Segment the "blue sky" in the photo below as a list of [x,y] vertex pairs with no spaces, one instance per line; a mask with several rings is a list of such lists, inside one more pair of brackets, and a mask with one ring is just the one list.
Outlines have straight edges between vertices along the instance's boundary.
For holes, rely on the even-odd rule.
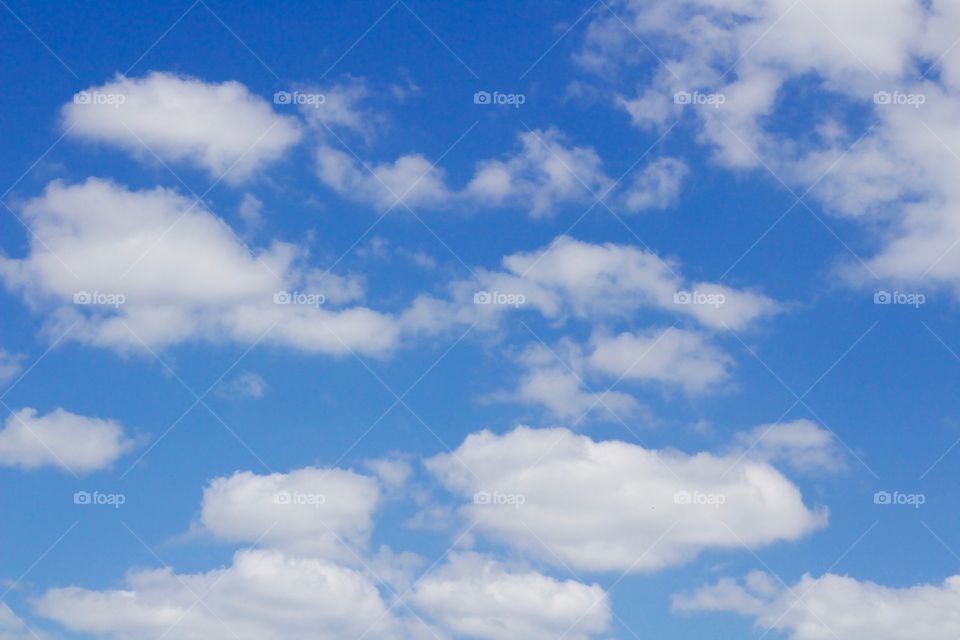
[[2,423],[0,427],[0,638],[701,638],[953,638],[958,634],[960,535],[951,519],[958,476],[960,334],[953,319],[960,290],[960,194],[953,185],[960,158],[960,52],[953,4],[904,0],[880,16],[865,2],[713,2],[479,3],[465,7],[422,2],[220,4],[202,1],[131,6],[0,3],[0,36],[12,62],[3,68],[0,238]]

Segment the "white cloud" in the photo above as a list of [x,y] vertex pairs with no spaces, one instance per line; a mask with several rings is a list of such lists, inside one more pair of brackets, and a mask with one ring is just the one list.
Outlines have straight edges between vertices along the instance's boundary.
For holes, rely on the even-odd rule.
[[674,158],[663,158],[650,163],[632,179],[623,197],[628,210],[635,212],[650,209],[664,209],[674,204],[679,196],[683,180],[690,171],[684,162]]
[[846,458],[843,448],[831,432],[808,420],[801,419],[789,422],[758,426],[748,431],[736,434],[735,440],[737,445],[745,451],[748,456],[778,464],[784,464],[802,472],[829,471],[840,471],[846,467]]
[[410,463],[399,454],[380,458],[365,461],[364,466],[373,472],[385,487],[395,492],[404,487],[414,472]]
[[548,349],[535,346],[517,358],[524,370],[516,389],[493,396],[542,405],[562,419],[574,420],[593,410],[627,416],[641,407],[626,393],[606,390],[623,375],[627,382],[655,382],[683,388],[687,393],[702,393],[719,387],[728,379],[733,360],[710,342],[709,334],[686,328],[665,329],[660,321],[642,330],[610,335],[610,327],[622,322],[635,327],[638,311],[649,310],[693,319],[709,329],[743,330],[762,318],[778,312],[782,305],[761,294],[708,282],[693,282],[679,275],[680,266],[641,248],[624,244],[592,244],[561,235],[541,249],[505,256],[500,270],[475,269],[473,278],[450,283],[446,300],[422,294],[402,315],[402,325],[411,333],[440,333],[461,325],[490,330],[506,314],[520,314],[534,310],[558,327],[573,319],[589,322],[594,337],[589,345],[558,346],[566,366]]
[[727,354],[708,344],[700,333],[674,328],[659,328],[640,333],[623,333],[615,336],[595,335],[592,340],[592,352],[589,356],[589,367],[618,379],[657,382],[679,385],[688,393],[703,392],[728,379],[732,359]]
[[[224,222],[196,203],[167,188],[133,191],[108,181],[92,178],[80,184],[50,183],[43,195],[26,202],[21,213],[32,229],[29,252],[23,259],[0,257],[0,276],[9,289],[20,292],[33,308],[49,313],[48,327],[59,335],[76,322],[68,338],[122,350],[143,348],[141,341],[153,348],[194,340],[254,342],[259,339],[312,352],[382,354],[398,344],[400,329],[393,317],[362,307],[337,307],[363,293],[356,281],[304,267],[305,249],[279,241],[251,253]],[[325,296],[324,304],[297,304],[311,299],[302,297],[285,304],[275,304],[279,292]],[[105,304],[75,304],[78,293]]]
[[[676,267],[651,252],[629,245],[587,243],[561,235],[543,249],[526,253],[517,253],[503,258],[504,272],[481,272],[481,284],[492,290],[525,293],[528,305],[536,307],[547,317],[555,318],[569,312],[586,317],[606,317],[625,316],[645,306],[692,316],[702,323],[712,327],[742,328],[759,317],[777,310],[777,304],[765,296],[710,283],[687,283],[677,274]],[[701,295],[688,303],[678,303],[677,294],[694,290]]]
[[[658,52],[664,64],[655,63],[652,78],[640,82],[634,90],[610,96],[613,103],[628,112],[638,126],[662,128],[690,113],[699,126],[699,140],[714,150],[716,159],[729,167],[764,172],[770,168],[800,194],[812,187],[807,199],[818,201],[828,212],[863,222],[870,235],[867,250],[850,241],[853,250],[864,254],[866,268],[854,259],[841,273],[852,282],[876,286],[876,279],[895,285],[944,287],[960,293],[959,194],[955,178],[960,162],[953,151],[960,143],[960,51],[953,46],[958,12],[954,2],[898,0],[879,16],[869,0],[834,2],[829,0],[726,2],[707,0],[622,0],[611,7],[618,17],[602,13],[592,21],[580,59],[590,69],[623,79],[648,77],[647,69],[634,73],[636,64],[651,64],[644,45]],[[792,114],[798,101],[817,105],[811,123],[797,126],[778,116],[789,101]],[[723,96],[722,104],[675,104],[678,91],[691,96]],[[643,41],[623,37],[625,22]]]
[[[244,637],[283,640],[366,637],[403,640],[456,637],[489,639],[567,637],[584,640],[606,630],[611,613],[609,599],[601,587],[570,580],[558,580],[525,568],[509,567],[493,559],[470,553],[452,553],[444,564],[423,571],[424,559],[410,552],[396,552],[385,546],[371,554],[366,543],[380,496],[376,480],[346,470],[305,468],[285,474],[258,476],[246,471],[212,481],[203,494],[202,522],[206,529],[221,538],[258,547],[236,552],[231,564],[204,572],[179,574],[173,568],[131,570],[120,588],[98,590],[75,586],[50,589],[34,601],[35,613],[62,624],[68,630],[111,640],[164,636],[174,640],[221,639]],[[396,457],[370,462],[394,489],[406,481],[410,468]],[[428,625],[430,619],[453,634]],[[392,603],[385,602],[384,592],[393,595]],[[0,635],[5,622],[0,608]],[[354,550],[344,554],[346,544]]]
[[22,369],[21,363],[23,356],[18,354],[14,354],[0,348],[0,384],[4,384],[12,380],[19,374]]
[[595,196],[603,196],[612,182],[603,172],[601,160],[592,148],[571,146],[566,136],[556,129],[528,131],[519,135],[520,148],[503,160],[488,160],[479,164],[474,176],[465,190],[467,196],[485,204],[508,205],[527,209],[532,217],[551,215],[559,204],[570,201],[591,202]]
[[845,576],[826,574],[818,578],[806,575],[790,587],[783,586],[770,575],[755,573],[747,577],[744,586],[728,578],[688,595],[674,596],[674,611],[730,611],[755,618],[758,627],[770,628],[783,633],[791,640],[825,640],[832,638],[883,640],[952,640],[960,634],[960,576],[950,576],[941,585],[925,584],[906,587],[890,587]]
[[595,332],[588,345],[582,346],[569,339],[562,340],[551,348],[537,342],[520,354],[518,361],[523,369],[516,392],[504,394],[507,398],[544,406],[557,418],[578,421],[590,413],[605,413],[620,420],[635,415],[642,408],[630,394],[610,389],[622,384],[657,384],[665,390],[679,386],[687,394],[705,393],[716,389],[729,378],[733,359],[721,350],[713,346],[699,333],[674,327],[656,327],[640,332],[624,332],[616,336],[602,331]]
[[171,640],[234,640],[238,637],[271,640],[341,639],[359,637],[369,630],[369,637],[399,640],[408,636],[400,631],[396,618],[390,614],[375,584],[361,572],[319,559],[288,556],[277,550],[249,550],[236,553],[232,565],[204,573],[178,574],[169,569],[134,571],[128,574],[123,589],[98,591],[74,586],[49,590],[35,604],[38,614],[57,621],[70,630],[113,640],[138,640],[162,635]]
[[317,173],[323,183],[345,198],[370,204],[382,210],[394,208],[401,212],[405,209],[404,204],[413,209],[420,207],[435,208],[447,203],[453,196],[446,186],[444,172],[420,154],[403,155],[391,163],[382,163],[366,166],[349,153],[323,144],[316,152]]
[[222,391],[227,394],[242,397],[258,398],[262,397],[266,388],[266,381],[258,374],[251,372],[243,372],[228,382],[221,385]]
[[59,408],[41,416],[34,408],[25,408],[13,412],[7,419],[0,433],[0,465],[20,467],[29,470],[45,466],[59,467],[67,471],[78,473],[102,469],[107,467],[133,447],[133,442],[127,437],[121,424],[115,421],[77,415]]
[[457,636],[490,640],[510,640],[518,638],[533,640],[554,640],[560,637],[578,640],[594,637],[606,630],[610,619],[608,596],[598,584],[588,585],[571,580],[560,581],[532,571],[512,571],[498,562],[480,555],[471,554],[451,554],[447,564],[433,571],[417,584],[411,600]]
[[205,528],[219,538],[235,542],[260,543],[302,555],[350,558],[354,547],[365,548],[372,525],[372,516],[381,497],[377,482],[371,478],[341,469],[303,468],[284,474],[257,475],[250,472],[237,472],[233,476],[214,479],[204,491],[201,520]]
[[[317,174],[324,184],[346,198],[382,209],[397,206],[401,200],[410,206],[431,209],[510,207],[526,210],[532,217],[545,217],[554,214],[557,207],[570,202],[588,204],[598,197],[606,197],[615,182],[604,173],[600,158],[593,148],[573,145],[567,136],[556,128],[520,133],[518,148],[500,158],[487,159],[478,163],[473,176],[466,186],[459,190],[448,185],[445,173],[419,153],[405,154],[389,162],[369,162],[357,159],[353,154],[323,143],[316,151]],[[630,211],[667,207],[678,197],[681,182],[687,171],[685,164],[675,159],[667,158],[649,164],[633,181],[620,197]]]
[[436,331],[457,324],[490,321],[515,308],[509,304],[473,304],[474,295],[481,291],[524,297],[518,309],[534,309],[550,320],[561,320],[571,316],[593,322],[629,318],[643,308],[659,310],[693,318],[709,328],[738,330],[779,310],[780,305],[764,295],[708,282],[692,282],[679,276],[679,266],[663,259],[653,253],[631,245],[610,243],[596,244],[580,241],[568,236],[559,236],[540,250],[514,253],[503,258],[501,270],[475,269],[476,279],[457,281],[450,286],[451,301],[447,302],[423,296],[406,313],[405,322],[412,330]]
[[485,431],[470,435],[452,454],[441,454],[425,462],[432,473],[452,492],[473,502],[460,508],[463,516],[476,524],[477,531],[551,563],[561,561],[574,568],[595,571],[650,571],[689,561],[706,549],[739,549],[745,544],[755,548],[782,540],[794,540],[826,525],[826,511],[807,509],[798,488],[767,463],[702,452],[694,456],[671,450],[658,451],[621,441],[595,441],[562,428],[536,430],[522,427],[501,436]]
[[29,627],[21,618],[14,613],[6,603],[0,603],[0,640],[47,640],[52,637],[43,631]]
[[359,134],[368,139],[372,137],[375,127],[383,121],[384,117],[362,105],[370,96],[371,92],[365,80],[360,78],[350,78],[340,83],[325,87],[308,87],[304,92],[322,97],[322,101],[313,101],[301,105],[300,112],[307,122],[317,128],[322,137],[329,137],[329,131],[346,130]]
[[516,393],[508,394],[508,398],[531,404],[542,405],[558,418],[568,420],[578,420],[591,413],[608,414],[607,417],[616,417],[621,419],[635,414],[640,408],[636,400],[626,393],[606,390],[598,392],[587,389],[584,378],[587,374],[583,366],[582,357],[577,346],[572,344],[562,344],[557,347],[568,359],[560,361],[560,354],[540,344],[535,344],[527,349],[519,358],[524,371],[519,381]]
[[243,195],[238,211],[240,218],[244,224],[245,230],[248,235],[259,228],[263,223],[262,207],[263,203],[256,197],[249,193]]
[[64,129],[70,136],[115,145],[145,160],[154,161],[153,153],[168,162],[187,162],[204,169],[214,178],[225,176],[229,182],[238,182],[248,178],[259,169],[282,156],[302,135],[297,119],[276,114],[268,102],[250,92],[244,85],[237,82],[211,83],[167,73],[153,72],[142,78],[118,77],[102,85],[90,87],[62,108]]

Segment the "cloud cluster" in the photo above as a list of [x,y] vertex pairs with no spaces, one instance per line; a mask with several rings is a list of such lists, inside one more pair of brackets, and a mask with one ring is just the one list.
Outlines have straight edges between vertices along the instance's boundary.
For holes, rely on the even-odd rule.
[[[548,638],[563,634],[576,639],[591,638],[606,630],[610,615],[608,597],[601,587],[570,580],[558,580],[520,565],[512,566],[474,553],[455,554],[413,579],[402,577],[421,559],[383,549],[371,555],[367,542],[383,487],[375,478],[344,469],[305,468],[266,476],[243,472],[213,480],[204,491],[201,526],[220,539],[253,546],[235,553],[230,565],[198,573],[177,573],[171,568],[129,571],[121,589],[96,590],[77,586],[50,589],[35,601],[35,612],[72,630],[114,640],[125,640],[160,635],[177,640],[253,637],[275,640],[372,637],[401,640],[442,637],[448,631],[457,637],[503,640],[519,637]],[[375,466],[393,482],[404,482],[406,474],[397,475],[398,465],[380,462]]]
[[673,606],[676,611],[734,612],[755,618],[757,626],[782,632],[791,640],[824,640],[828,638],[869,638],[873,640],[909,640],[915,638],[946,640],[957,637],[960,630],[960,576],[949,576],[941,585],[925,584],[906,587],[891,587],[830,573],[817,577],[805,575],[794,585],[783,584],[770,575],[758,572],[748,575],[743,584],[729,578],[686,595],[675,596]]
[[[594,327],[594,337],[563,367],[553,358],[526,356],[519,361],[525,371],[518,398],[544,405],[561,417],[571,418],[597,405],[597,395],[582,388],[591,376],[601,385],[616,381],[651,382],[701,394],[726,381],[732,361],[699,330],[658,325],[612,334],[605,325],[620,322],[645,309],[692,320],[706,329],[742,329],[779,309],[779,304],[761,294],[713,283],[694,283],[677,275],[678,266],[633,245],[587,243],[563,235],[539,250],[506,255],[499,270],[477,269],[474,277],[449,283],[446,296],[420,295],[398,314],[377,311],[361,304],[363,289],[360,280],[309,268],[305,248],[279,241],[251,251],[227,224],[201,204],[166,188],[135,191],[106,180],[92,178],[77,184],[51,182],[43,194],[24,203],[21,213],[33,230],[28,253],[23,258],[0,257],[0,277],[9,290],[20,293],[31,307],[47,316],[46,329],[53,335],[122,351],[152,349],[196,341],[275,344],[310,353],[384,355],[415,338],[475,325],[493,330],[513,307],[499,303],[501,293],[519,301],[522,312],[533,311],[553,322],[573,317]],[[628,412],[637,405],[629,396],[611,392],[604,394],[601,408]],[[492,297],[487,305],[477,298],[483,291]]]
[[499,158],[484,159],[478,163],[468,183],[460,189],[450,186],[444,172],[419,153],[404,154],[391,162],[365,162],[349,152],[327,144],[320,145],[316,153],[317,174],[321,182],[345,198],[368,204],[382,210],[402,207],[433,209],[508,207],[523,210],[536,218],[549,216],[568,203],[578,203],[587,208],[599,198],[628,213],[651,209],[665,209],[677,201],[687,169],[684,163],[674,158],[662,158],[649,163],[628,181],[628,186],[616,192],[617,181],[607,175],[595,149],[573,145],[565,134],[554,127],[544,130],[532,130],[519,134],[517,148]]
[[[874,237],[863,264],[853,259],[843,274],[853,281],[880,279],[897,283],[940,285],[960,291],[959,192],[953,177],[960,166],[956,150],[960,141],[960,55],[954,45],[957,10],[955,2],[907,0],[892,3],[879,15],[867,0],[845,2],[769,0],[750,2],[701,0],[663,1],[620,0],[592,20],[578,61],[591,70],[616,79],[609,100],[629,114],[637,127],[661,128],[687,117],[698,123],[699,138],[723,165],[739,170],[772,171],[798,194],[807,193],[829,212],[865,222]],[[812,121],[792,127],[777,115],[800,102],[812,106]],[[622,37],[627,25],[640,39]],[[651,62],[646,46],[656,51],[659,57]],[[654,69],[637,71],[638,60]]]

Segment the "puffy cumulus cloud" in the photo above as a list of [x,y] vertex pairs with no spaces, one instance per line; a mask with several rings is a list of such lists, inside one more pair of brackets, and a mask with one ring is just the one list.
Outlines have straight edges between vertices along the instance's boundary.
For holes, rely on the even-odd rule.
[[372,525],[372,516],[380,499],[380,489],[376,480],[350,471],[335,469],[303,468],[284,474],[257,475],[250,472],[242,472],[213,480],[204,491],[201,520],[205,529],[220,538],[236,542],[259,543],[304,555],[351,558],[354,546],[365,548]]
[[345,198],[370,204],[385,211],[398,206],[402,211],[404,206],[434,208],[447,204],[455,195],[446,187],[444,172],[420,154],[403,155],[391,163],[381,163],[370,166],[362,162],[349,153],[324,144],[316,152],[317,174],[322,182]]
[[452,492],[471,500],[460,509],[463,516],[476,524],[477,531],[548,562],[562,562],[577,569],[596,571],[651,571],[688,561],[704,550],[762,546],[781,540],[795,540],[826,525],[827,511],[807,509],[798,488],[768,463],[703,452],[693,455],[667,450],[659,451],[620,441],[595,441],[562,428],[538,429],[520,427],[502,436],[485,431],[470,435],[454,452],[428,459],[427,468]]
[[833,433],[806,419],[800,419],[791,422],[762,425],[747,431],[738,433],[735,438],[736,445],[743,450],[745,455],[775,463],[787,465],[800,472],[839,471],[846,468],[846,457],[842,448]]
[[[781,305],[764,295],[719,284],[690,282],[678,274],[679,267],[650,252],[631,245],[610,243],[597,244],[580,241],[568,236],[559,236],[544,248],[528,252],[519,252],[504,257],[500,270],[476,269],[474,279],[454,282],[450,287],[450,302],[422,296],[408,311],[405,320],[411,329],[438,330],[458,323],[489,322],[515,307],[536,310],[548,319],[559,320],[571,316],[593,322],[626,318],[645,307],[692,318],[711,329],[742,329],[764,316],[777,312]],[[478,299],[483,304],[470,304],[478,293],[490,294],[488,298]]]
[[632,246],[611,243],[595,244],[580,241],[561,235],[541,250],[513,254],[503,259],[504,271],[482,273],[481,284],[498,291],[524,293],[527,305],[536,306],[545,316],[555,318],[570,312],[586,317],[625,316],[645,306],[691,316],[707,326],[741,328],[759,317],[777,310],[777,304],[765,296],[710,283],[687,283],[677,274],[675,267],[652,252]]
[[906,587],[890,587],[845,576],[826,574],[818,578],[806,575],[789,588],[767,574],[754,573],[749,575],[742,585],[728,577],[690,594],[674,596],[674,611],[734,612],[755,618],[757,626],[776,630],[792,640],[825,640],[829,638],[884,640],[949,640],[960,635],[960,576],[951,576],[941,584],[924,584]]
[[590,201],[605,194],[612,182],[603,171],[600,158],[592,148],[571,146],[566,136],[556,129],[528,131],[519,135],[519,149],[502,160],[490,160],[481,162],[466,189],[466,195],[485,204],[507,204],[527,209],[533,217],[548,215],[559,203],[571,201]]
[[[801,193],[807,190],[830,213],[863,221],[871,234],[872,253],[843,271],[851,282],[883,280],[898,284],[941,286],[960,292],[960,192],[953,178],[960,167],[955,151],[960,142],[960,52],[954,46],[956,21],[960,16],[954,3],[946,1],[896,0],[879,15],[868,0],[846,2],[770,0],[715,2],[711,0],[656,1],[622,0],[612,6],[620,18],[601,13],[590,26],[581,59],[591,69],[626,78],[635,63],[647,64],[635,39],[621,37],[625,23],[662,57],[649,80],[611,98],[641,126],[662,127],[689,111],[700,124],[700,140],[714,149],[718,160],[730,167],[765,171],[768,166]],[[787,101],[815,101],[816,109],[809,126],[793,127],[779,117],[781,104]]]
[[430,573],[417,583],[410,600],[458,637],[498,640],[521,638],[533,640],[552,640],[560,637],[581,640],[602,634],[608,627],[610,616],[608,596],[598,584],[588,585],[571,580],[562,581],[531,571],[512,571],[498,562],[477,554],[451,554],[447,564]]
[[162,72],[153,72],[142,78],[119,77],[102,85],[89,87],[62,108],[63,126],[68,136],[117,146],[145,160],[153,160],[153,153],[168,162],[186,162],[207,170],[215,179],[223,176],[230,182],[242,181],[270,162],[279,158],[301,138],[301,127],[297,118],[277,115],[266,100],[253,94],[239,82],[207,83],[201,80]]
[[[505,394],[507,398],[525,403],[543,406],[552,414],[561,419],[578,421],[593,412],[620,419],[633,415],[640,409],[639,403],[628,394],[610,390],[598,392],[586,388],[583,358],[578,346],[572,343],[563,343],[553,350],[541,344],[536,344],[526,349],[519,359],[523,370],[515,393]],[[560,360],[559,350],[563,352],[565,360]]]
[[640,332],[624,332],[615,336],[601,331],[595,332],[587,345],[580,345],[571,340],[563,340],[551,348],[537,342],[520,354],[518,361],[523,370],[515,393],[505,395],[510,399],[543,406],[557,418],[577,421],[592,413],[603,414],[620,420],[637,414],[642,408],[631,395],[611,389],[619,384],[654,384],[665,390],[678,388],[689,394],[699,394],[713,391],[729,379],[734,360],[722,350],[710,344],[706,337],[697,332],[673,327],[656,327]]
[[699,333],[675,328],[666,328],[637,333],[625,332],[615,336],[597,335],[592,339],[592,351],[588,358],[589,366],[594,370],[625,380],[657,382],[679,386],[689,393],[703,392],[726,380],[733,359],[722,351],[712,346]]
[[624,202],[629,211],[639,211],[653,209],[664,209],[674,204],[679,197],[683,180],[689,172],[687,165],[679,159],[671,158],[663,158],[650,163],[632,179],[623,196]]
[[390,612],[374,582],[362,572],[321,559],[290,556],[276,550],[249,550],[236,553],[231,565],[204,573],[178,574],[170,570],[139,570],[129,573],[123,589],[98,591],[75,586],[48,590],[34,605],[41,616],[55,620],[71,631],[114,640],[129,640],[162,636],[171,640],[233,640],[238,637],[261,638],[266,640],[335,639],[359,637],[366,633],[370,637],[401,640],[410,636],[401,631],[399,622]]
[[340,307],[363,294],[357,281],[304,267],[305,251],[294,245],[277,241],[252,253],[223,221],[199,204],[165,188],[133,191],[109,181],[92,178],[80,184],[50,183],[43,194],[25,203],[21,212],[33,231],[28,254],[21,259],[0,256],[0,275],[8,289],[20,292],[33,308],[49,312],[48,328],[62,332],[72,326],[69,338],[121,350],[159,347],[191,340],[254,342],[258,339],[311,352],[383,354],[398,343],[400,329],[394,317],[360,306]]
[[29,470],[47,466],[59,467],[64,470],[76,473],[89,472],[109,467],[117,459],[132,449],[133,441],[127,437],[121,424],[115,421],[77,415],[59,408],[42,415],[32,408],[24,408],[11,413],[0,430],[0,466],[14,466]]

